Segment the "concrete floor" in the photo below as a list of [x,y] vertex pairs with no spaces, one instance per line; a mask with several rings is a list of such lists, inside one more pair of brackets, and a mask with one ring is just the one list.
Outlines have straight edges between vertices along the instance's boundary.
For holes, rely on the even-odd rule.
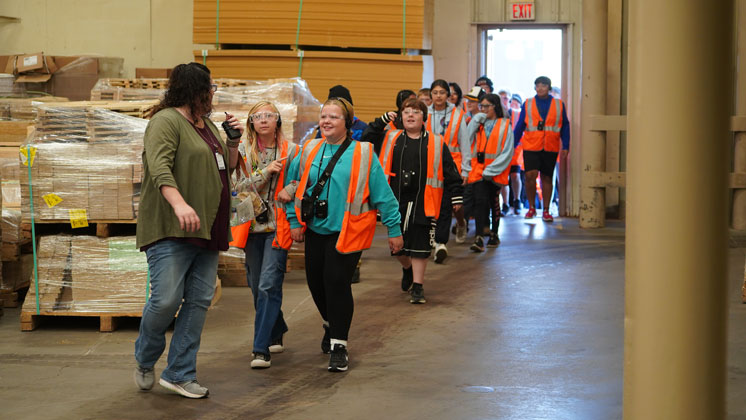
[[[150,393],[139,392],[132,381],[133,351],[137,321],[126,323],[113,333],[98,333],[97,321],[75,318],[52,320],[33,332],[19,332],[18,310],[8,309],[0,321],[0,417],[10,419],[139,419],[143,418],[258,419],[621,419],[622,412],[624,229],[618,221],[601,230],[580,230],[575,219],[558,219],[552,226],[508,216],[501,227],[501,246],[481,254],[470,253],[467,245],[450,244],[451,256],[443,266],[429,265],[425,288],[428,304],[412,306],[399,288],[400,270],[389,254],[381,231],[372,250],[365,252],[361,283],[353,286],[356,308],[349,342],[351,369],[343,374],[327,373],[328,357],[320,353],[321,321],[309,296],[302,271],[290,272],[286,278],[284,308],[290,331],[285,337],[286,352],[273,357],[271,369],[256,372],[249,369],[253,315],[248,288],[225,288],[219,305],[210,311],[203,335],[198,368],[199,380],[212,391],[208,400],[186,400],[156,386]],[[739,302],[744,263],[744,248],[730,248],[728,419],[746,419],[746,306]]]

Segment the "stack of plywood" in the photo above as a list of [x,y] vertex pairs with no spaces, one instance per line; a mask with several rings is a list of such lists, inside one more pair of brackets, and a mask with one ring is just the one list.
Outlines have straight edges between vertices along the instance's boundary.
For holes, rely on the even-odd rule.
[[[142,140],[147,121],[99,108],[84,103],[79,106],[51,104],[39,107],[35,136],[30,144],[36,150],[31,170],[35,216],[36,221],[63,222],[71,220],[71,210],[85,210],[87,219],[121,221],[130,221],[136,218],[142,171],[141,155],[143,146]],[[25,165],[20,172],[23,217],[24,221],[30,220],[29,175]]]
[[[402,89],[418,90],[422,84],[424,68],[430,66],[430,56],[336,52],[305,51],[301,71],[303,79],[307,82],[311,92],[316,98],[326,98],[330,87],[339,84],[346,86],[351,92],[356,116],[366,122],[370,121],[395,107],[396,93]],[[252,79],[258,79],[297,76],[299,60],[297,53],[290,51],[248,50],[218,50],[209,52],[206,61],[214,75],[222,77]],[[195,51],[195,60],[200,61],[202,57],[202,51]]]
[[[63,235],[42,237],[39,241],[37,254],[38,292],[38,306],[40,310],[51,311],[63,308],[64,304],[63,295],[63,289],[70,287],[70,278],[69,261],[71,241],[71,236]],[[37,297],[36,293],[37,287],[32,276],[30,286],[24,302],[24,310],[36,309]]]
[[1,156],[17,155],[17,147],[24,143],[29,135],[30,130],[34,125],[34,121],[36,117],[36,111],[33,105],[34,102],[58,102],[67,101],[67,98],[47,97],[41,97],[39,98],[0,98],[0,144]]
[[235,44],[304,45],[350,48],[409,49],[431,49],[433,0],[381,0],[377,2],[358,0],[339,1],[329,0],[261,0],[248,3],[241,0],[194,0],[193,41],[199,44]]

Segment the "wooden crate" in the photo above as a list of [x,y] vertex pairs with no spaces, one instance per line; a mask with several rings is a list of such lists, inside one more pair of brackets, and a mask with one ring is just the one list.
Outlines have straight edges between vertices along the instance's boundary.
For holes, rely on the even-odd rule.
[[[324,0],[307,0],[303,2],[284,0],[265,0],[251,1],[249,8],[244,0],[194,0],[193,41],[198,44],[259,44],[288,46],[297,44],[304,45],[349,48],[406,49],[432,49],[433,0],[383,0],[376,2],[357,0],[340,1]],[[299,7],[301,3],[300,28],[298,33]]]
[[[400,89],[411,89],[416,91],[422,86],[423,76],[427,71],[431,71],[431,57],[390,54],[326,52],[306,51],[303,58],[302,77],[307,83],[313,96],[323,101],[328,97],[328,89],[335,85],[342,84],[350,90],[353,99],[356,116],[367,123],[385,112],[395,109],[395,96]],[[294,77],[298,75],[299,58],[295,52],[287,51],[244,50],[210,50],[206,59],[207,65],[216,77],[251,79],[264,79],[276,77]],[[194,51],[195,60],[202,61],[202,51]]]

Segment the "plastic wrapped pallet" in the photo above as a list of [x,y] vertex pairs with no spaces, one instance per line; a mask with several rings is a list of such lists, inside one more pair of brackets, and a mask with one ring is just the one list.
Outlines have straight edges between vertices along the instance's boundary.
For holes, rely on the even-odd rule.
[[[141,311],[146,300],[147,289],[147,262],[144,254],[135,248],[135,237],[123,237],[99,238],[91,236],[54,235],[41,237],[38,246],[39,311],[49,311],[129,313]],[[24,311],[36,310],[36,286],[33,280],[24,304]]]
[[[31,170],[31,180],[36,221],[66,222],[77,218],[117,221],[130,221],[136,219],[142,173],[141,157],[146,120],[95,107],[85,103],[78,105],[65,104],[39,105],[35,134],[28,145],[34,149]],[[20,171],[23,217],[24,221],[30,220],[29,183],[29,172],[24,165]],[[22,151],[27,154],[25,145]]]
[[228,251],[220,252],[218,263],[218,275],[221,280],[223,286],[228,287],[247,287],[248,285],[246,278],[246,269],[244,264],[245,256],[243,249],[234,247],[230,247]]
[[[309,136],[318,123],[320,102],[313,96],[304,80],[296,78],[259,80],[220,78],[213,80],[219,86],[213,98],[214,111],[211,115],[211,119],[218,124],[224,122],[224,110],[233,114],[244,124],[251,107],[258,102],[264,100],[274,103],[280,112],[283,122],[282,130],[286,138],[299,144]],[[162,97],[167,87],[168,79],[100,79],[91,92],[91,100],[142,100]]]

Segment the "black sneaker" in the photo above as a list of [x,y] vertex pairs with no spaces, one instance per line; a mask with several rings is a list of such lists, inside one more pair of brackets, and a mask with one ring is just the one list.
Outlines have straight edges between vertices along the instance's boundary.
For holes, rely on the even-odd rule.
[[270,345],[269,348],[269,352],[272,353],[282,353],[284,350],[283,340],[283,336],[281,335],[278,339],[272,340]]
[[412,285],[413,281],[413,273],[411,265],[408,269],[406,269],[402,268],[403,273],[401,283],[401,288],[403,292],[409,291]]
[[499,236],[495,233],[490,234],[490,238],[487,243],[487,247],[490,248],[496,248],[500,243]]
[[269,368],[271,365],[271,358],[270,354],[260,353],[255,353],[253,359],[251,363],[251,369],[260,369]]
[[504,216],[506,216],[508,213],[510,209],[508,205],[505,203],[503,203],[501,211],[501,215]]
[[341,344],[335,344],[334,349],[331,351],[329,364],[328,371],[333,372],[342,372],[348,370],[348,355],[347,350],[345,346]]
[[323,353],[325,354],[329,354],[331,350],[330,337],[330,333],[329,328],[327,325],[323,324],[324,331],[324,335],[321,342],[321,348]]
[[423,286],[420,284],[415,283],[412,288],[410,292],[410,303],[415,304],[421,304],[426,303]]
[[482,237],[481,236],[477,236],[474,243],[470,246],[470,250],[474,251],[475,252],[483,252],[484,250],[484,241]]

